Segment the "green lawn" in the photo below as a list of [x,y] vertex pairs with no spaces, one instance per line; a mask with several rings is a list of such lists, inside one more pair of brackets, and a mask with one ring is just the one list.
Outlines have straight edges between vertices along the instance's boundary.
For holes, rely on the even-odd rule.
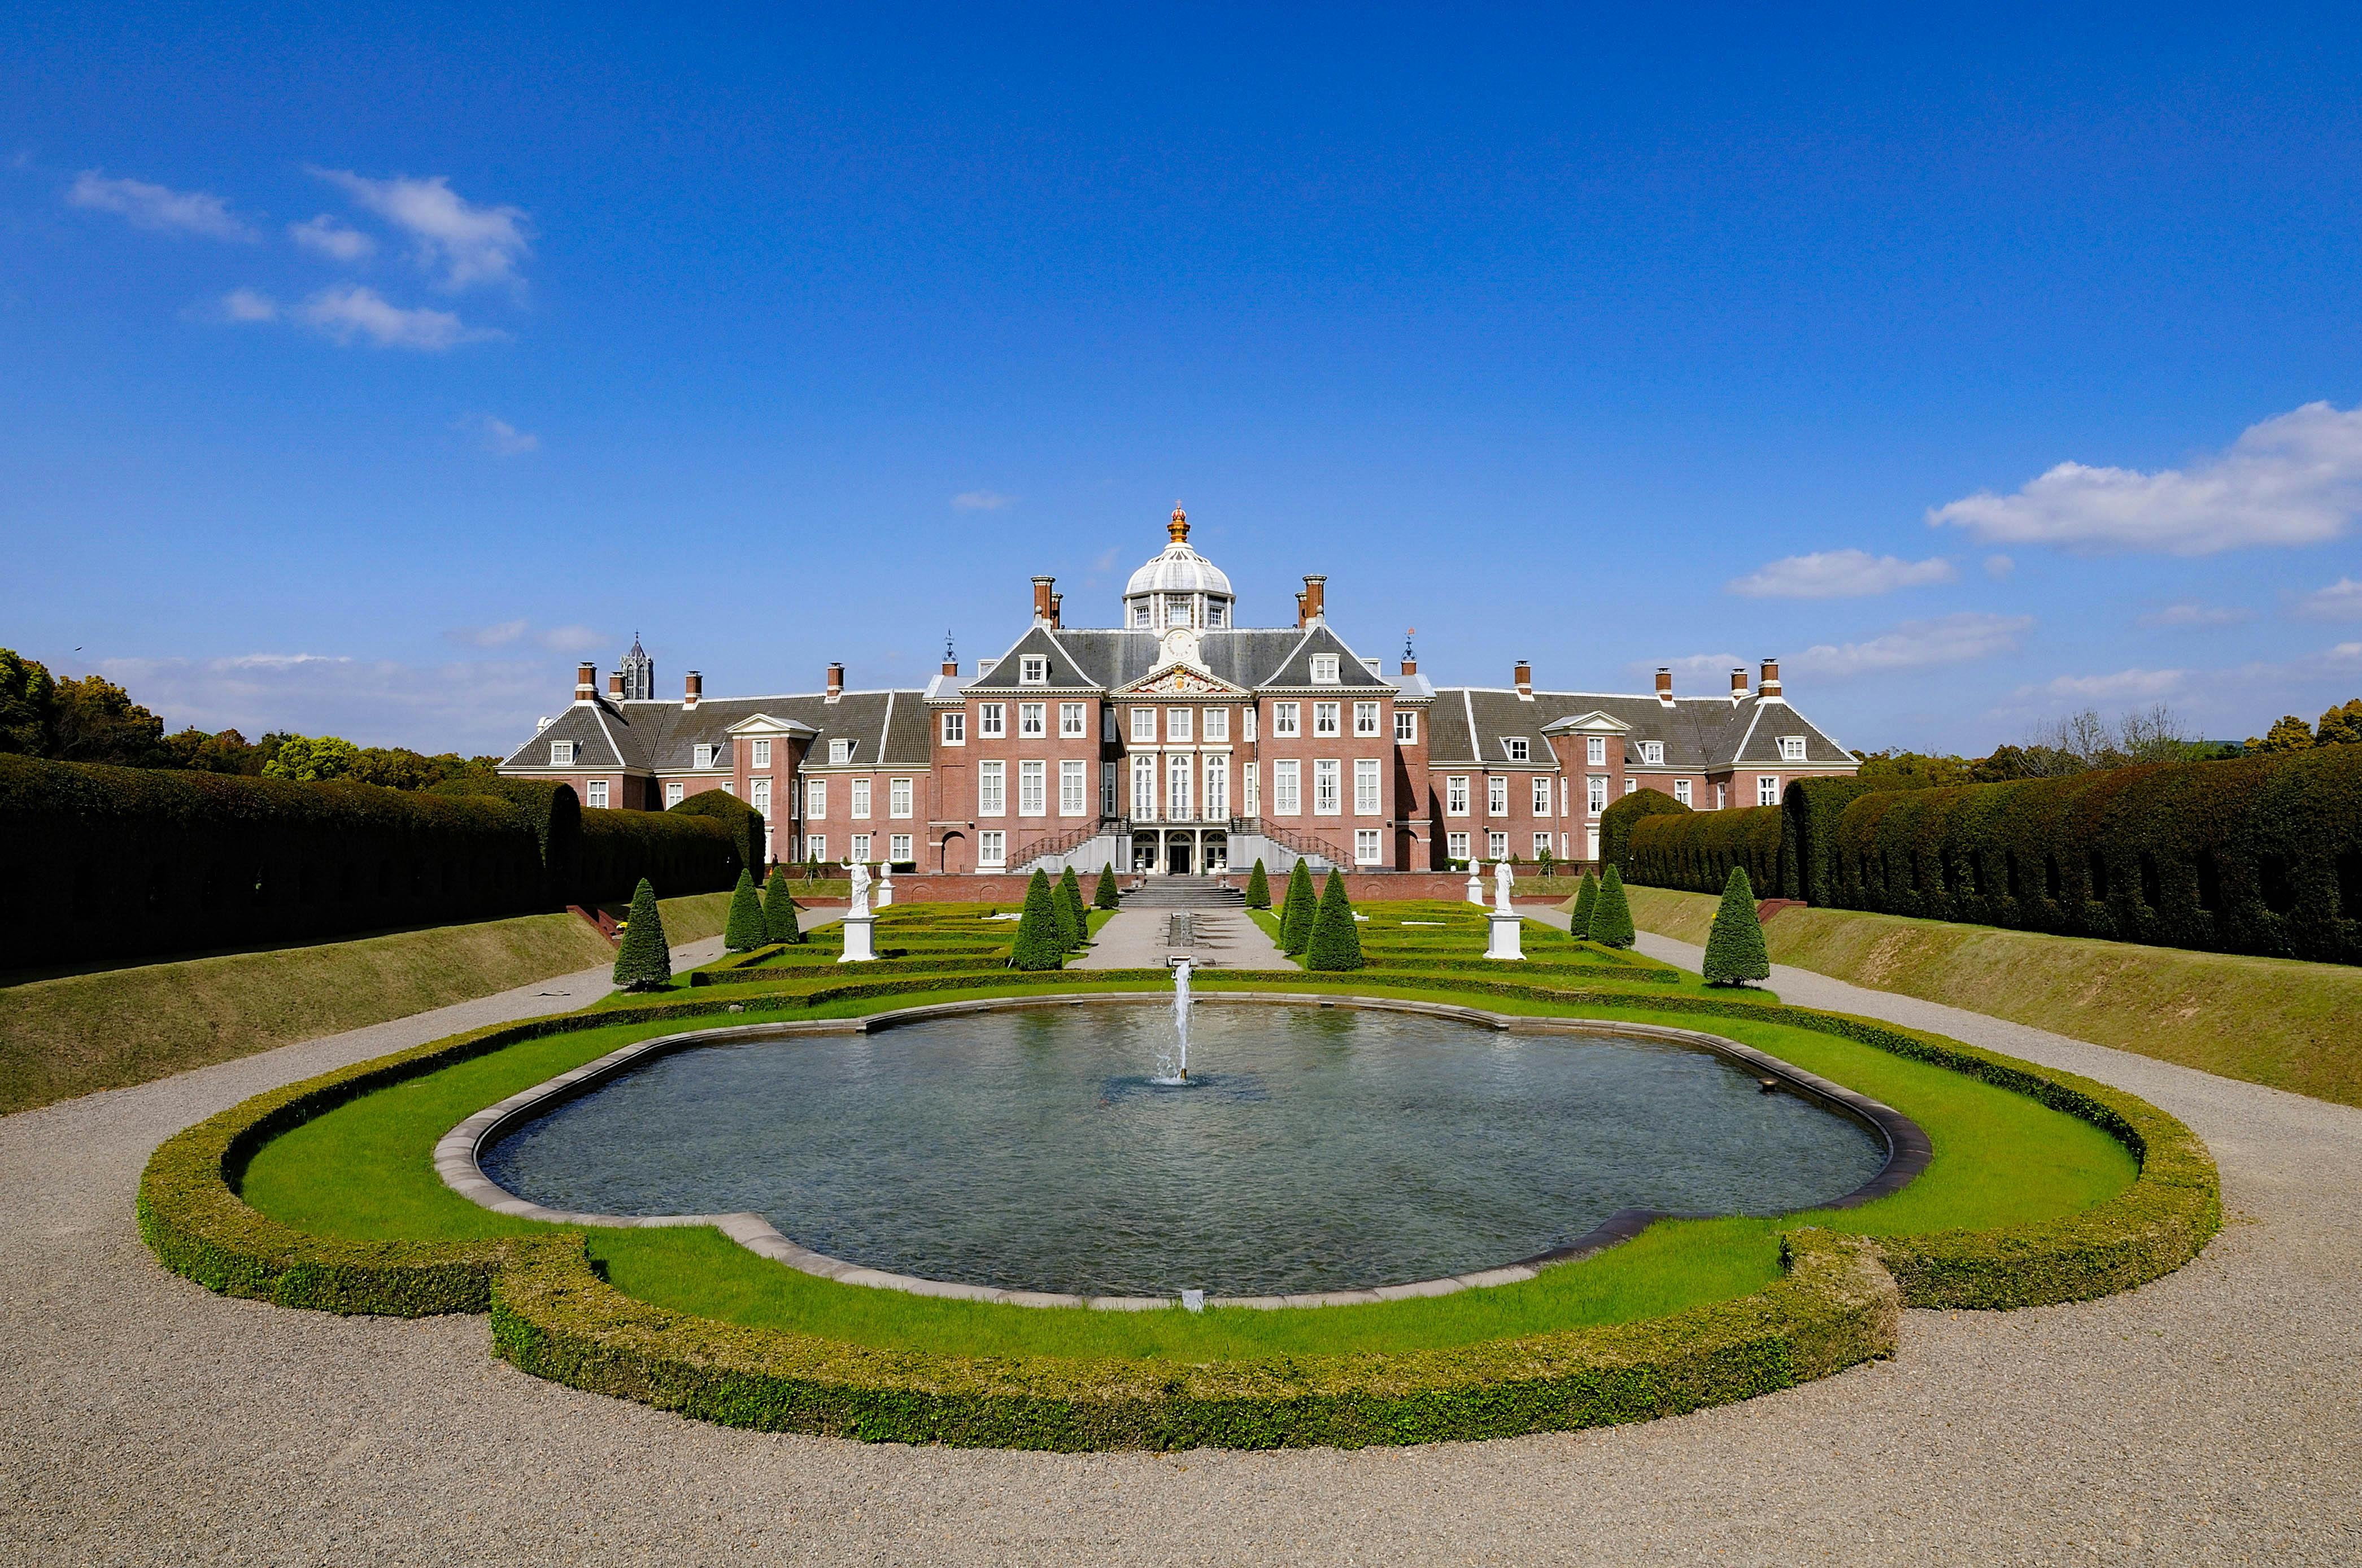
[[[1595,1015],[1715,1030],[1876,1097],[1919,1120],[1936,1146],[1930,1169],[1903,1192],[1857,1209],[1817,1216],[1663,1223],[1635,1242],[1519,1285],[1414,1302],[1310,1310],[1110,1314],[949,1301],[832,1283],[759,1258],[705,1231],[591,1231],[592,1252],[623,1289],[672,1309],[874,1346],[922,1344],[944,1353],[1155,1356],[1187,1361],[1457,1344],[1557,1328],[1628,1320],[1754,1291],[1775,1275],[1777,1231],[1805,1221],[1877,1234],[2004,1225],[2070,1212],[2120,1192],[2136,1172],[2126,1151],[2097,1128],[1999,1088],[1826,1033],[1768,1021],[1653,1012],[1640,998]],[[322,1235],[448,1240],[512,1233],[535,1227],[483,1209],[445,1188],[430,1166],[433,1143],[472,1111],[629,1041],[685,1027],[675,1019],[531,1040],[361,1098],[281,1135],[257,1153],[242,1186],[248,1202],[282,1221]],[[1443,991],[1406,979],[1290,975],[1291,985],[1469,1002],[1503,1012],[1562,1012],[1551,1003]],[[1027,988],[1010,987],[823,1005],[806,1016],[832,1016]],[[1099,982],[1075,977],[1097,989],[1163,990],[1164,981]],[[1209,990],[1240,982],[1216,970],[1200,982]]]

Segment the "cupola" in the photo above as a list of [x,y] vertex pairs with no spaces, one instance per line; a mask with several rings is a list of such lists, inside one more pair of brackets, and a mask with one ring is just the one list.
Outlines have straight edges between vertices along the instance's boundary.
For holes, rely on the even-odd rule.
[[1165,549],[1133,573],[1124,593],[1124,626],[1160,633],[1171,627],[1184,626],[1198,630],[1226,629],[1233,624],[1233,594],[1228,576],[1188,546],[1189,525],[1185,512],[1176,503],[1168,525],[1169,542]]

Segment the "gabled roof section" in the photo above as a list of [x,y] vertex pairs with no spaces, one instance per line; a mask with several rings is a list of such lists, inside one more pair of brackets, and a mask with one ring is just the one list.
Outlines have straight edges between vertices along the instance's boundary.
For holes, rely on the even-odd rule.
[[1272,672],[1255,684],[1266,688],[1316,688],[1311,676],[1311,660],[1315,655],[1333,655],[1339,658],[1339,681],[1317,683],[1319,690],[1351,690],[1366,695],[1395,691],[1396,684],[1370,669],[1349,646],[1323,623],[1316,623],[1301,631],[1299,641]]
[[1570,733],[1616,733],[1629,732],[1633,725],[1602,710],[1593,710],[1587,712],[1567,715],[1552,721],[1541,726],[1541,733],[1547,735]]
[[1732,762],[1740,766],[1797,764],[1781,756],[1779,744],[1783,737],[1798,737],[1806,741],[1803,765],[1831,765],[1855,762],[1850,753],[1783,701],[1756,699],[1744,705],[1753,710],[1752,718],[1733,753]]
[[574,767],[632,769],[644,767],[647,737],[644,731],[635,731],[623,713],[602,700],[571,704],[537,734],[514,752],[501,766],[505,768],[549,768],[549,743],[570,740],[576,745]]
[[767,712],[756,712],[728,726],[725,734],[732,735],[747,734],[752,735],[811,734],[816,733],[811,726],[795,719],[778,717]]
[[[1000,692],[1026,689],[1099,690],[1108,683],[1097,672],[1089,668],[1062,641],[1061,635],[1037,624],[1018,640],[988,672],[967,681],[962,690],[971,692]],[[1039,657],[1048,660],[1046,683],[1024,683],[1020,680],[1024,657]]]
[[1246,689],[1210,674],[1207,670],[1175,661],[1159,667],[1113,690],[1109,696],[1120,699],[1140,696],[1172,695],[1243,699],[1250,695]]

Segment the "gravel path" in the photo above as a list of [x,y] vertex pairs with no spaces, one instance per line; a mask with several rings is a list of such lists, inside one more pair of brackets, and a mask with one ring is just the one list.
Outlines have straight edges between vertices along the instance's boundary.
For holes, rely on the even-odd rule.
[[[130,1199],[145,1155],[168,1132],[259,1088],[469,1025],[595,995],[596,975],[391,1024],[0,1120],[0,1175],[10,1196],[0,1240],[0,1376],[12,1396],[0,1418],[0,1561],[11,1563],[923,1562],[2362,1562],[2362,1113],[1784,969],[1783,995],[1932,1027],[2125,1085],[2191,1121],[2222,1161],[2233,1222],[2202,1258],[2169,1279],[2112,1300],[2007,1315],[1908,1313],[1898,1359],[1752,1402],[1628,1429],[1418,1450],[1068,1456],[922,1450],[728,1431],[535,1381],[491,1358],[482,1320],[352,1320],[216,1297],[157,1268],[135,1235]],[[1643,937],[1661,957],[1695,952]]]
[[[1179,911],[1164,909],[1121,908],[1102,926],[1085,955],[1069,966],[1079,969],[1163,967],[1170,957],[1187,955],[1199,963],[1232,968],[1292,969],[1299,966],[1283,955],[1266,933],[1242,910],[1220,908]],[[1195,916],[1195,944],[1176,947],[1168,941],[1171,914],[1186,911]]]

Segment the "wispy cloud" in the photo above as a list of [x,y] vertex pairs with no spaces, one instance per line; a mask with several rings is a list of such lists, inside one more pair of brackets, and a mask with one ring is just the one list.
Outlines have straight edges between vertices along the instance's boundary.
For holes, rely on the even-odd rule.
[[240,287],[230,291],[218,301],[215,311],[219,320],[239,324],[267,323],[277,320],[281,314],[280,305],[271,296],[250,288]]
[[2342,577],[2337,582],[2301,596],[2294,605],[2295,613],[2304,618],[2329,621],[2362,620],[2362,581]]
[[537,434],[521,431],[508,422],[491,414],[482,414],[461,422],[461,427],[475,435],[481,449],[498,456],[513,458],[538,451],[539,440]]
[[1986,576],[1995,580],[2005,580],[2014,573],[2015,567],[2014,559],[2007,555],[1999,553],[1987,556],[1982,564]]
[[118,215],[138,227],[160,232],[179,233],[230,242],[251,242],[259,237],[253,229],[232,215],[222,198],[204,192],[177,192],[164,186],[127,178],[107,179],[97,170],[81,171],[66,193],[71,205]]
[[2059,676],[2047,682],[2019,687],[2016,695],[2021,698],[2036,697],[2087,702],[2153,701],[2179,692],[2189,679],[2189,670],[2129,668],[2110,674]]
[[1850,548],[1783,558],[1725,584],[1727,591],[1749,597],[1817,599],[1875,596],[1908,587],[1952,581],[1958,574],[1950,561],[1938,558],[1912,563],[1892,556],[1874,557],[1862,550]]
[[441,284],[452,292],[480,284],[521,285],[518,264],[530,254],[530,230],[524,210],[511,205],[483,206],[469,202],[450,189],[447,177],[371,179],[348,171],[313,168],[311,173],[344,191],[358,205],[393,225],[410,238],[418,263],[441,274]]
[[988,491],[980,490],[962,492],[952,498],[951,504],[955,509],[967,511],[998,511],[1010,506],[1016,498]]
[[2081,552],[2147,550],[2198,557],[2246,546],[2312,544],[2339,536],[2362,503],[2362,408],[2344,412],[2319,401],[2248,427],[2228,451],[2183,469],[2140,470],[2063,461],[2006,497],[1985,491],[1930,510],[1926,518],[1933,526],[1957,526],[1992,542],[2052,544]]
[[528,619],[516,619],[480,626],[453,628],[445,634],[447,639],[464,647],[491,648],[514,646],[527,641],[555,653],[581,653],[607,645],[611,639],[604,634],[579,624],[546,628],[536,632]]
[[366,286],[345,284],[325,289],[309,297],[296,313],[299,319],[342,346],[362,338],[378,347],[440,352],[463,343],[504,338],[504,332],[465,326],[456,313],[424,307],[397,307]]
[[329,214],[322,214],[304,222],[288,225],[288,235],[297,246],[340,262],[352,263],[374,255],[378,243],[372,236],[343,224]]
[[1633,661],[1626,667],[1630,673],[1646,678],[1660,667],[1670,668],[1677,679],[1707,680],[1715,691],[1719,692],[1729,670],[1746,668],[1746,661],[1733,654],[1697,654],[1653,661]]
[[2243,608],[2213,606],[2193,602],[2183,602],[2159,608],[2137,616],[2137,624],[2144,627],[2171,629],[2207,629],[2240,624],[2252,618],[2252,612]]
[[2023,634],[2034,625],[2034,617],[1964,612],[1935,619],[1904,623],[1873,638],[1860,642],[1811,646],[1788,662],[1795,672],[1838,678],[1971,661],[2016,649]]
[[171,728],[192,723],[211,731],[234,725],[252,738],[273,729],[310,734],[337,734],[362,745],[402,745],[433,752],[506,753],[530,736],[535,716],[553,712],[571,696],[571,671],[554,671],[548,661],[532,658],[423,666],[337,656],[259,653],[210,658],[109,659],[92,667],[164,716]]

